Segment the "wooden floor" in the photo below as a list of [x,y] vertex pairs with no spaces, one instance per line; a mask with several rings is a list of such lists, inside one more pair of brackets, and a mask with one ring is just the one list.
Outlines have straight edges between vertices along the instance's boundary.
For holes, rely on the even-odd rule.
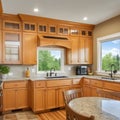
[[56,110],[49,112],[39,114],[40,120],[66,120],[66,114],[64,109],[60,110]]
[[65,109],[57,109],[55,110],[54,110],[47,112],[34,114],[32,111],[22,111],[14,112],[2,115],[0,115],[0,120],[66,120],[66,114]]

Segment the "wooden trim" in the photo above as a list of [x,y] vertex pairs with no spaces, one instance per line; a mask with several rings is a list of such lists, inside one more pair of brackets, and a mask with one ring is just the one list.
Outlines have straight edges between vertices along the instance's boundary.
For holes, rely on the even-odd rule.
[[1,0],[0,1],[0,14],[4,13],[3,12],[2,4]]

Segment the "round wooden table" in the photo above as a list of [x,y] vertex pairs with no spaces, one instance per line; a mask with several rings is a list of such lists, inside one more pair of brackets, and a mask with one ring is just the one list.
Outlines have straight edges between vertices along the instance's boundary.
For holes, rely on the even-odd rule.
[[81,114],[89,116],[91,115],[95,116],[95,120],[120,120],[120,101],[106,98],[100,97],[80,97],[82,98],[77,98],[70,101],[69,105],[71,108],[72,109],[76,112]]

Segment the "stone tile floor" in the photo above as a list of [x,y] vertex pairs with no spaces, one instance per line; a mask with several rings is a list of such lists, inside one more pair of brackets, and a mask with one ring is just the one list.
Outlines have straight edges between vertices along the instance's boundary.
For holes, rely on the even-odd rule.
[[23,111],[19,112],[6,114],[2,116],[0,116],[0,120],[40,120],[38,115],[37,115],[30,111]]

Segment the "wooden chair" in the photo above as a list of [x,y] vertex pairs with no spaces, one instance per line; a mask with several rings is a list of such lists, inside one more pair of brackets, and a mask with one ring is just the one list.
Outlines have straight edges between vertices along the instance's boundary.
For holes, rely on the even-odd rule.
[[99,97],[111,98],[112,99],[120,100],[120,92],[108,90],[102,89],[97,89],[97,93]]
[[77,113],[70,108],[68,104],[65,104],[66,112],[67,120],[94,120],[94,116],[90,116],[90,117],[82,115],[78,113]]
[[83,96],[82,88],[78,89],[75,89],[71,90],[63,91],[63,95],[64,101],[67,105],[72,99],[77,98]]

